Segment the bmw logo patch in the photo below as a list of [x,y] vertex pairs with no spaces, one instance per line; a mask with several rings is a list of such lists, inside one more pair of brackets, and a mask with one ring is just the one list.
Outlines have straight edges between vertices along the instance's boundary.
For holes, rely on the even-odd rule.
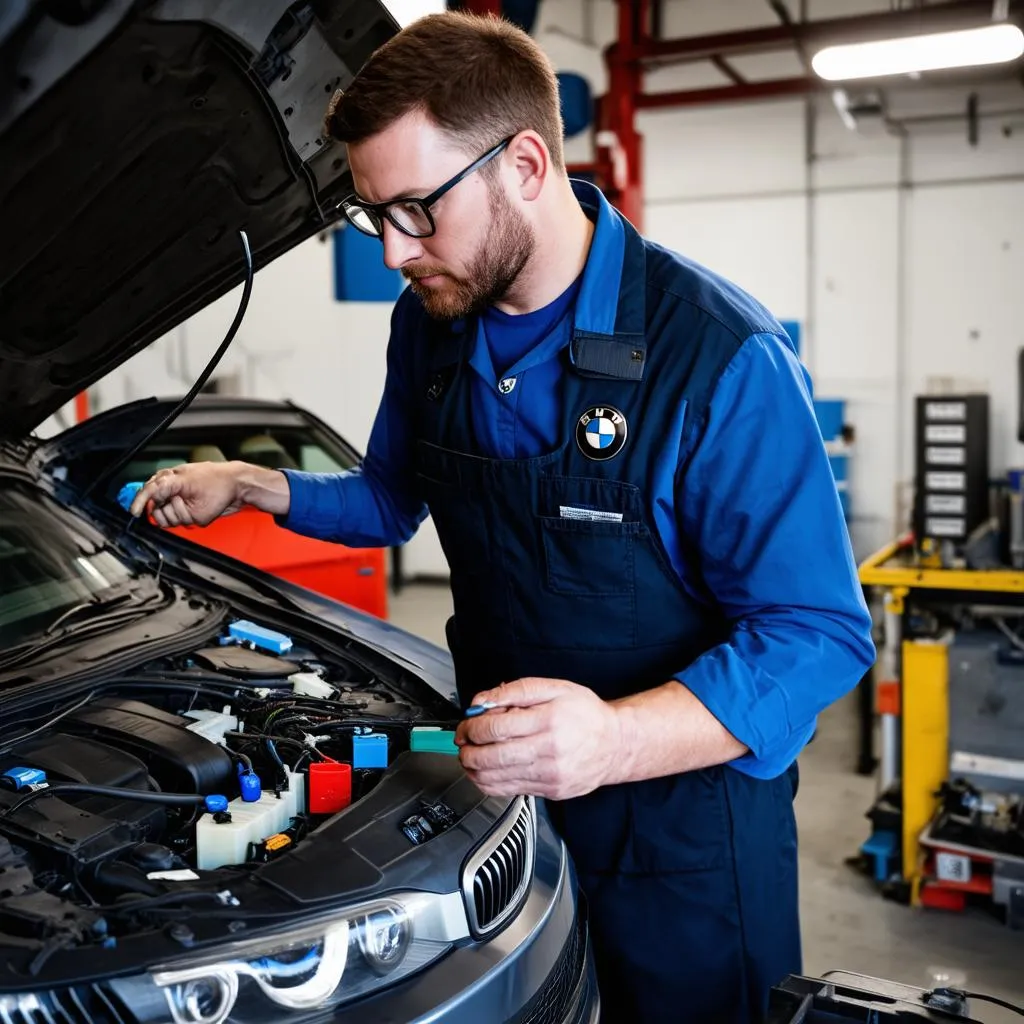
[[626,443],[628,428],[626,420],[622,413],[611,407],[606,406],[590,408],[579,418],[576,429],[576,437],[577,445],[585,456],[596,461],[606,461],[619,453]]

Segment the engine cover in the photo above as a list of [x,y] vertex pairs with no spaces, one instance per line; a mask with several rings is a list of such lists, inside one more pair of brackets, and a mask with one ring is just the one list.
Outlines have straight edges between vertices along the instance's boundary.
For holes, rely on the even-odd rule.
[[141,702],[118,698],[103,698],[90,704],[64,719],[60,726],[63,731],[86,736],[128,752],[142,761],[164,789],[207,795],[221,791],[233,776],[232,758],[225,749],[188,730],[188,720]]

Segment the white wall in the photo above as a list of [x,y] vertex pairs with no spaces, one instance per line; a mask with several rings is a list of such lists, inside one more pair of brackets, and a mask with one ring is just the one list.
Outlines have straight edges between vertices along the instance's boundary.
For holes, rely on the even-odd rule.
[[[850,485],[856,514],[852,527],[858,555],[864,555],[905,526],[913,466],[913,396],[927,389],[984,389],[992,395],[991,468],[996,474],[1024,460],[1016,435],[1016,355],[1024,336],[1024,113],[983,121],[980,145],[969,147],[964,122],[908,123],[906,138],[848,132],[826,98],[809,109],[803,100],[646,115],[642,122],[646,140],[646,233],[684,251],[751,290],[781,317],[805,322],[805,357],[820,397],[844,397],[858,438]],[[919,91],[894,98],[895,114],[964,110],[965,95]],[[1024,109],[1024,93],[994,88],[982,91],[982,111]],[[808,163],[805,137],[808,117],[816,128],[812,162]]]
[[[929,387],[978,387],[992,394],[992,470],[1024,462],[1024,452],[1016,442],[1016,352],[1024,338],[1024,113],[983,121],[980,146],[968,147],[963,121],[911,123],[903,140],[879,131],[852,133],[843,126],[826,96],[812,108],[802,100],[645,113],[639,124],[645,136],[646,233],[735,279],[783,317],[805,323],[805,356],[820,397],[844,397],[858,437],[851,482],[857,555],[864,555],[906,525],[906,502],[912,469],[912,396]],[[390,308],[387,304],[337,304],[332,297],[330,245],[313,239],[257,275],[252,305],[226,366],[242,373],[247,390],[260,397],[289,397],[315,410],[361,447],[367,440],[382,385]],[[230,295],[98,386],[102,406],[155,392],[180,392],[204,364],[232,318],[236,297]],[[598,92],[605,86],[602,48],[615,33],[612,0],[544,0],[535,34],[559,68],[590,75]],[[665,16],[666,35],[695,34],[774,22],[764,0],[668,0]],[[910,89],[893,98],[893,112],[901,117],[963,110],[966,92]],[[660,70],[647,84],[652,90],[724,83],[713,67]],[[437,536],[429,526],[406,548],[409,571],[444,572]],[[888,0],[811,0],[812,18],[889,9]],[[1018,86],[981,89],[983,111],[1024,110],[1024,91]],[[736,61],[752,77],[793,74],[792,58],[766,55]],[[589,139],[570,141],[569,160],[588,159]],[[810,161],[806,147],[810,117],[814,140]]]

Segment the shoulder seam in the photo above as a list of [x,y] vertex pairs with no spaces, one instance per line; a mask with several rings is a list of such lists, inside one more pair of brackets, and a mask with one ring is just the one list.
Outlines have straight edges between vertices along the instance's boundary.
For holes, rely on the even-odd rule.
[[696,309],[718,324],[730,335],[742,345],[753,336],[759,334],[767,334],[778,337],[778,331],[766,324],[756,327],[752,325],[748,333],[742,334],[737,331],[716,314],[690,297],[681,294],[669,287],[649,282],[647,286],[665,295],[668,295]]

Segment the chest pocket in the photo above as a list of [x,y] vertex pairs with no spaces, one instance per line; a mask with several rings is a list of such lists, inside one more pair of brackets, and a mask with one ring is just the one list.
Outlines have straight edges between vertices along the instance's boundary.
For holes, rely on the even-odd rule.
[[551,593],[582,597],[620,597],[630,594],[635,586],[635,543],[645,531],[641,519],[640,491],[635,486],[617,481],[588,478],[549,477],[541,479],[538,493],[538,508],[546,586]]

